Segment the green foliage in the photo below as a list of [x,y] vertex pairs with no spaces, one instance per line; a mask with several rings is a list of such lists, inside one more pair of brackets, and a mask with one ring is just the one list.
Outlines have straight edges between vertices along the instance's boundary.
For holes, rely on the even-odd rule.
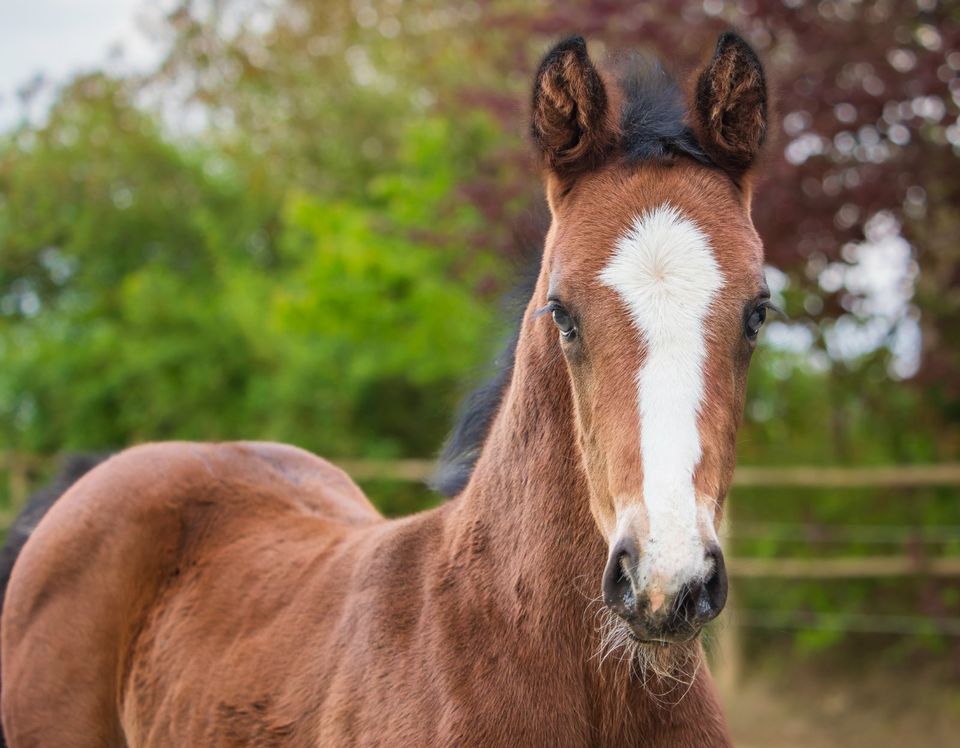
[[[0,172],[5,198],[0,209],[5,313],[0,324],[0,420],[13,426],[0,435],[1,446],[32,451],[110,447],[161,438],[272,438],[296,443],[333,455],[430,455],[443,436],[464,372],[476,367],[489,354],[490,305],[472,290],[493,270],[490,262],[474,262],[470,275],[456,272],[457,238],[479,221],[469,208],[445,207],[461,176],[448,122],[430,119],[406,133],[397,172],[385,172],[369,184],[365,200],[324,200],[290,187],[261,201],[247,181],[256,170],[242,162],[210,172],[217,155],[167,142],[148,117],[131,106],[118,83],[92,77],[67,90],[44,129],[19,133],[5,151]],[[478,119],[463,135],[478,145],[490,128]],[[414,237],[414,229],[429,225],[430,237]]]

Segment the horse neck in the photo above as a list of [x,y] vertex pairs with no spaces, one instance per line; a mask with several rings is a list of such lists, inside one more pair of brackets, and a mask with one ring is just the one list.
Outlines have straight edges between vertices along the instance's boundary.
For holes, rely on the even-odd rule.
[[484,587],[500,597],[501,603],[530,610],[552,612],[542,618],[551,627],[568,626],[569,631],[551,631],[551,639],[568,632],[583,647],[584,609],[598,594],[606,549],[590,512],[589,494],[574,430],[570,384],[553,327],[528,320],[518,344],[512,378],[465,492],[455,501],[458,531],[453,534],[451,551],[463,558],[464,542],[476,552],[473,573],[483,577]]

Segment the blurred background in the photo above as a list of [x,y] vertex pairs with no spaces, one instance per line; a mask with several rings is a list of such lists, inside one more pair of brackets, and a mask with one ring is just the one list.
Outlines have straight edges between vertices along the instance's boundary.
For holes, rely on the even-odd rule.
[[525,133],[528,91],[539,58],[550,43],[571,32],[586,34],[595,58],[618,48],[644,46],[684,79],[711,50],[717,33],[734,25],[763,53],[776,94],[778,129],[755,200],[755,220],[767,247],[769,285],[789,317],[769,323],[754,361],[726,543],[734,580],[731,604],[709,642],[739,745],[946,745],[960,727],[960,3],[934,0],[589,0],[405,0],[205,0],[177,2],[35,0],[4,9],[0,54],[0,525],[8,525],[19,506],[71,452],[114,449],[151,439],[275,439],[300,445],[347,464],[383,511],[395,516],[439,501],[422,485],[461,396],[488,374],[511,321],[500,300],[538,249],[545,210]]

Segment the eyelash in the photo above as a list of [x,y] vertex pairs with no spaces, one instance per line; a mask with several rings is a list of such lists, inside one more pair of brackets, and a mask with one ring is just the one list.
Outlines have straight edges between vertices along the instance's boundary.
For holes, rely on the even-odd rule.
[[538,318],[548,313],[552,314],[556,310],[565,311],[564,307],[555,299],[548,300],[547,305],[535,311],[533,315],[534,318]]
[[[752,341],[756,341],[760,330],[765,323],[767,317],[770,312],[778,313],[782,315],[784,313],[767,299],[764,299],[755,305],[744,320],[744,330],[748,340]],[[760,317],[755,333],[750,326],[753,315],[759,313]]]

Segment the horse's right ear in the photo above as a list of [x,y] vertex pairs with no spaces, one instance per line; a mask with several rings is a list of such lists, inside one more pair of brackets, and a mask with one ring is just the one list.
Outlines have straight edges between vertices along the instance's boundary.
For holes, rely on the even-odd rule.
[[533,92],[531,126],[533,139],[547,167],[562,179],[574,176],[578,173],[598,166],[606,157],[615,141],[614,128],[610,125],[608,97],[602,79],[588,56],[585,42],[582,37],[572,37],[556,45],[545,57],[536,76]]
[[768,96],[764,73],[760,60],[746,41],[732,32],[720,34],[714,55],[702,72],[697,83],[694,106],[694,127],[707,153],[719,165],[737,177],[748,171],[759,154],[767,133],[768,123]]

